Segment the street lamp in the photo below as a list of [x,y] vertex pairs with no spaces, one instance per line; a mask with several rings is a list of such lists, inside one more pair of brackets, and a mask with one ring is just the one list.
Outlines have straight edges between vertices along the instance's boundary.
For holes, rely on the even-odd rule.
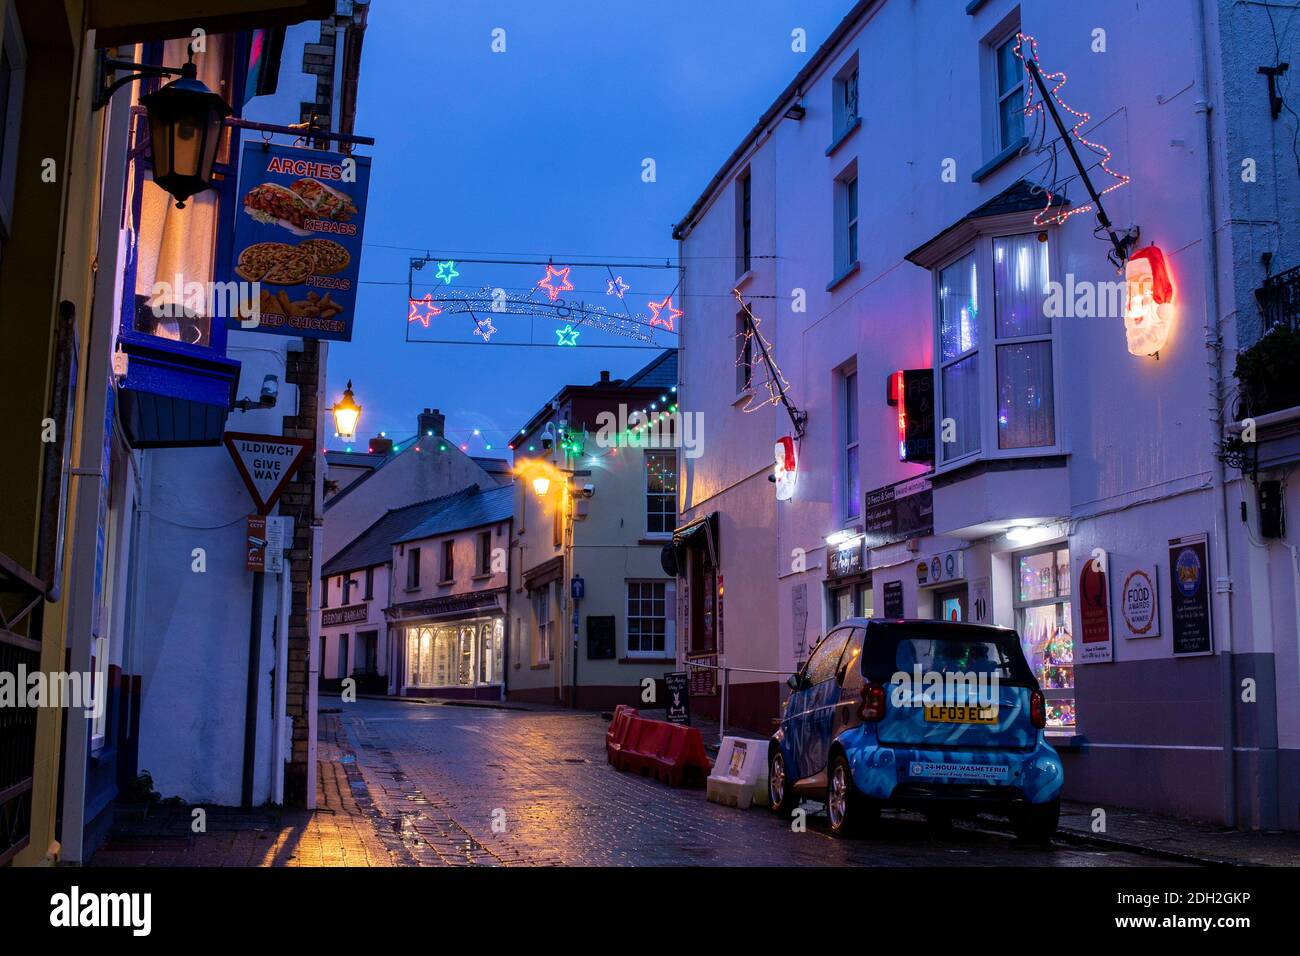
[[534,491],[539,499],[543,499],[548,495],[550,487],[551,480],[548,476],[540,475],[533,479],[532,483]]
[[[225,120],[233,111],[228,104],[198,79],[191,46],[188,61],[178,69],[137,63],[100,56],[100,86],[93,104],[94,109],[103,108],[118,88],[132,81],[151,76],[180,76],[176,80],[141,98],[149,124],[153,180],[177,200],[177,207],[182,208],[189,197],[212,186],[213,171]],[[120,69],[133,70],[131,74],[109,82],[107,78]]]
[[332,406],[332,411],[338,436],[345,441],[351,441],[354,436],[361,411],[361,407],[355,403],[351,380],[348,379],[343,398]]

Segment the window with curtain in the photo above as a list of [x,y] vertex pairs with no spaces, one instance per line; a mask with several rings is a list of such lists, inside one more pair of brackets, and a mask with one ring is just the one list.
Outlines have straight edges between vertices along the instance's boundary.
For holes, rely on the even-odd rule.
[[[1038,232],[980,239],[972,250],[938,271],[936,314],[941,420],[939,424],[940,463],[956,462],[983,451],[1051,448],[1056,446],[1053,324],[1045,309],[1050,273],[1050,253],[1047,233]],[[946,418],[954,424],[953,441],[942,441]],[[981,292],[993,308],[981,310]]]
[[999,448],[1024,448],[1050,446],[1055,443],[1051,324],[1044,307],[1049,277],[1047,241],[1040,241],[1037,234],[997,237],[993,240],[994,320],[997,373],[997,431]]
[[943,461],[956,460],[980,450],[979,394],[979,311],[977,270],[975,256],[971,252],[939,272],[938,313],[941,364],[940,375],[943,419],[952,419],[955,427],[955,442],[941,442]]
[[841,508],[842,517],[846,520],[859,516],[861,509],[861,491],[859,446],[857,375],[856,369],[851,369],[842,373],[840,387],[840,419],[842,423],[842,447],[841,458],[843,486]]

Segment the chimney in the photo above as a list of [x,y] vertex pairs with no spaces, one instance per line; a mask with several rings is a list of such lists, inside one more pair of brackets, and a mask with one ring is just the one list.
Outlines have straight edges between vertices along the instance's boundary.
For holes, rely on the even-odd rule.
[[418,417],[418,436],[426,436],[443,437],[445,429],[445,416],[436,409],[426,407]]
[[610,372],[607,370],[602,370],[600,373],[600,384],[610,384]]
[[369,439],[368,450],[370,454],[379,454],[386,455],[392,452],[393,440],[383,436],[376,436]]

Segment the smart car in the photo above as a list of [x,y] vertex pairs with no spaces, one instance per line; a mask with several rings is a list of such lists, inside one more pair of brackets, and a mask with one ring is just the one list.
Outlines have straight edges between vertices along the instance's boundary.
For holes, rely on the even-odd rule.
[[1041,690],[1024,657],[1016,631],[1007,628],[930,620],[872,620],[853,618],[833,628],[788,683],[791,690],[769,747],[769,793],[771,810],[786,817],[804,797],[825,801],[831,831],[838,836],[873,820],[884,806],[921,810],[935,823],[981,811],[1008,816],[1019,839],[1039,843],[1049,842],[1058,824],[1063,767],[1057,752],[1045,741],[1046,706]]

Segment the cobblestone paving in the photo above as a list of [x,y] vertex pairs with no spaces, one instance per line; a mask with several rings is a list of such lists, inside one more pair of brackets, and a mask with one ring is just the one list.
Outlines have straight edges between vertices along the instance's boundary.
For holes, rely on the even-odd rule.
[[819,805],[809,803],[808,830],[799,834],[764,810],[739,811],[707,803],[701,790],[672,789],[646,778],[619,773],[606,763],[603,746],[604,722],[592,714],[557,711],[523,711],[365,700],[344,707],[342,719],[355,759],[355,771],[369,798],[357,801],[398,863],[429,865],[911,865],[1154,866],[1161,861],[1117,850],[1056,846],[1049,849],[1024,847],[1003,834],[961,829],[936,836],[919,816],[886,814],[877,833],[863,839],[836,839],[827,834]]

